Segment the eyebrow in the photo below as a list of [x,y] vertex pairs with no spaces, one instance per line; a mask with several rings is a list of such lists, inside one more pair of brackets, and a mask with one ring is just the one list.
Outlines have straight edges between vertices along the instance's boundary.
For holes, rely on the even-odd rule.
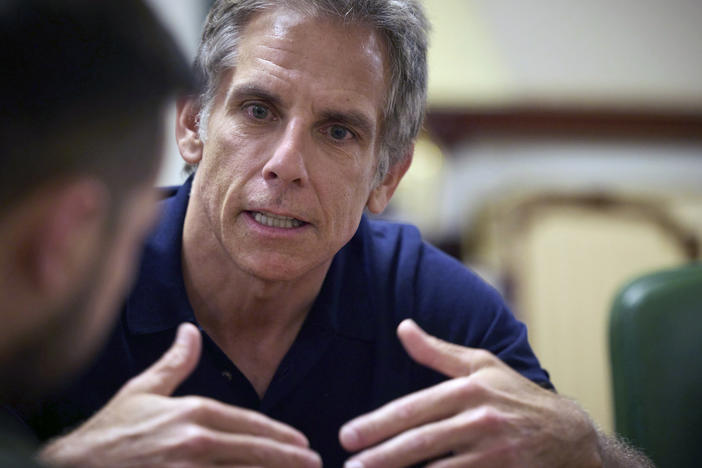
[[229,98],[237,101],[244,97],[251,97],[263,100],[269,102],[279,109],[282,105],[282,99],[278,96],[254,84],[244,84],[234,88],[230,94]]

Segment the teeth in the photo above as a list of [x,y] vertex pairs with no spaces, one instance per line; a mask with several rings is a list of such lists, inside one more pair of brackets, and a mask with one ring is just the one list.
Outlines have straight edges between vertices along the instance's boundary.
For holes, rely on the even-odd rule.
[[255,212],[254,217],[255,221],[261,224],[266,226],[280,228],[284,228],[288,229],[298,227],[303,225],[303,222],[298,220],[294,218],[287,217],[270,214],[264,214],[260,212]]

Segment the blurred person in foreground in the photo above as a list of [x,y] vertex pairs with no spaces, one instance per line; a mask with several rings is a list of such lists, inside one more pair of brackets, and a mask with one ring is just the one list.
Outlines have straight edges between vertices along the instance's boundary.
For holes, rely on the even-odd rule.
[[[135,0],[103,1],[81,0],[49,1],[27,0],[3,0],[0,4],[0,61],[3,65],[0,110],[3,169],[0,178],[0,404],[16,404],[31,401],[61,383],[86,364],[113,325],[119,299],[128,286],[139,249],[155,212],[154,178],[158,167],[163,137],[163,109],[170,95],[189,86],[190,70],[167,33],[143,4]],[[33,447],[5,411],[0,416],[0,467],[32,466]]]
[[[421,126],[426,98],[426,21],[419,2],[412,0],[218,0],[208,15],[196,64],[205,84],[201,94],[180,100],[175,131],[181,155],[196,171],[181,187],[174,188],[161,207],[164,216],[146,245],[137,282],[127,299],[118,324],[97,365],[66,393],[44,403],[28,420],[43,438],[62,434],[47,445],[42,457],[55,463],[88,466],[294,466],[403,467],[425,462],[433,466],[645,466],[646,460],[599,433],[577,404],[556,394],[528,344],[524,325],[516,320],[497,293],[459,263],[422,241],[416,228],[368,219],[364,212],[381,213],[411,163],[414,139]],[[197,323],[203,338],[187,329],[178,356],[140,373],[168,348],[181,322]],[[64,431],[87,419],[68,434]]]

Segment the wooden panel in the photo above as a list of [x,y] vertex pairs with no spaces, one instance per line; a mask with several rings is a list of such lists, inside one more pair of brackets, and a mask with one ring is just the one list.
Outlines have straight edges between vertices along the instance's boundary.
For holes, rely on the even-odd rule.
[[683,140],[702,141],[702,111],[696,112],[639,110],[558,108],[515,107],[500,109],[471,109],[461,110],[432,108],[428,111],[425,122],[425,127],[433,139],[443,146],[450,148],[477,135],[496,134],[539,137],[596,138],[600,139]]

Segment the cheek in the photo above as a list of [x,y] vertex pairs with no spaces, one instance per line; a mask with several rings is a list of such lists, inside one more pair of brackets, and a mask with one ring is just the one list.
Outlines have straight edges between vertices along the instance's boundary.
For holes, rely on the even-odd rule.
[[218,139],[207,143],[203,153],[203,160],[197,171],[195,188],[207,205],[218,205],[228,198],[228,192],[244,185],[246,181],[253,177],[257,171],[256,158],[251,156],[256,154],[250,145],[246,147],[246,142],[242,140],[238,141],[234,137],[227,140]]
[[216,137],[207,141],[203,150],[203,164],[208,168],[207,172],[210,177],[227,180],[249,178],[262,164],[262,160],[266,154],[266,148],[263,140],[248,137],[235,130],[227,132],[218,132]]
[[365,176],[360,176],[357,172],[351,176],[347,173],[344,178],[327,177],[328,183],[327,187],[329,191],[325,194],[321,194],[321,198],[335,200],[334,206],[330,207],[333,211],[333,216],[335,219],[335,226],[341,230],[348,232],[352,235],[355,231],[362,215],[370,192],[370,183]]
[[104,259],[97,268],[90,291],[83,323],[80,325],[83,345],[88,349],[104,338],[120,309],[122,300],[131,285],[136,273],[139,254],[142,246],[143,240],[152,226],[155,218],[155,200],[152,195],[141,198],[126,209],[115,225],[120,226],[119,230],[105,247]]

